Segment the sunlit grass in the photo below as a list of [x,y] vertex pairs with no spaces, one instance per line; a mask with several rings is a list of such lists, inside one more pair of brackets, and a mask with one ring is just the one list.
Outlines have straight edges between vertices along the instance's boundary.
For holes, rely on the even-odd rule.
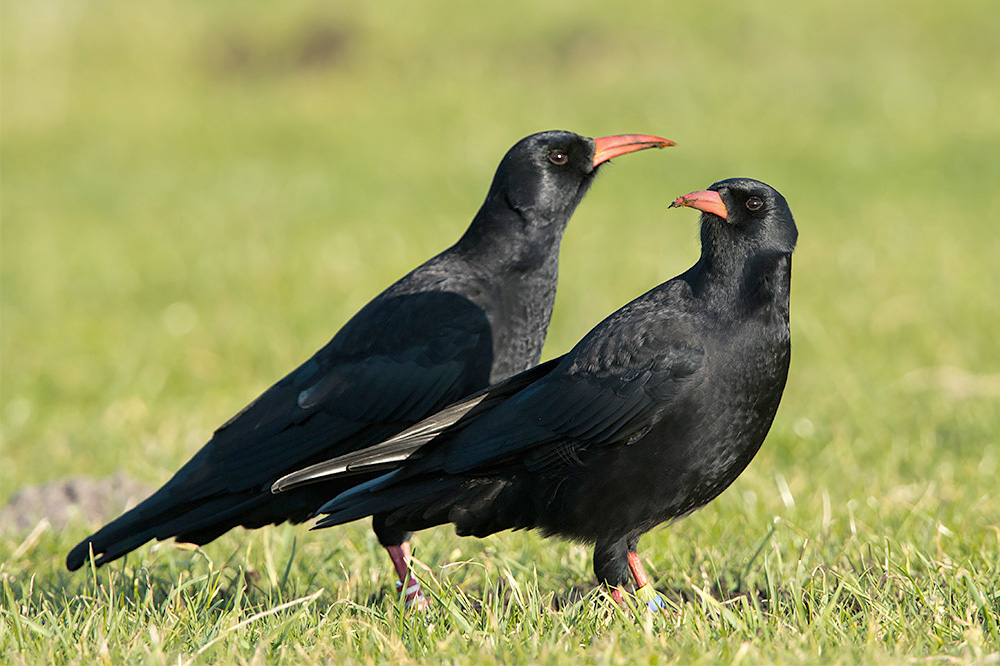
[[593,136],[640,130],[676,139],[677,148],[634,155],[607,167],[575,217],[564,239],[559,296],[545,355],[557,355],[620,304],[689,266],[698,252],[694,213],[665,209],[672,197],[729,176],[760,177],[786,194],[801,230],[793,281],[793,364],[785,397],[769,441],[743,477],[708,509],[642,539],[641,552],[673,611],[662,618],[628,618],[591,587],[590,552],[579,546],[516,533],[473,542],[439,528],[416,537],[422,577],[437,603],[426,620],[399,613],[384,557],[364,525],[309,534],[302,526],[233,533],[197,552],[147,546],[103,571],[67,574],[64,553],[93,526],[0,533],[0,658],[5,663],[122,661],[408,663],[919,662],[938,659],[992,663],[998,651],[1000,359],[997,266],[1000,255],[1000,102],[994,45],[1000,18],[990,2],[969,0],[946,5],[902,3],[629,5],[588,2],[462,4],[383,2],[357,6],[134,3],[7,3],[3,6],[2,241],[0,248],[0,502],[26,484],[119,471],[159,485],[229,416],[325,342],[347,318],[389,282],[457,238],[480,203],[499,157],[515,140],[533,131],[563,127]]

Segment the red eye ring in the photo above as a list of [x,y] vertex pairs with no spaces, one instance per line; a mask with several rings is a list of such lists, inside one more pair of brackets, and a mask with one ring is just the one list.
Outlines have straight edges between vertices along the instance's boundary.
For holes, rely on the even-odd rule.
[[752,196],[746,202],[746,206],[749,210],[754,211],[760,210],[763,206],[763,201],[760,197]]

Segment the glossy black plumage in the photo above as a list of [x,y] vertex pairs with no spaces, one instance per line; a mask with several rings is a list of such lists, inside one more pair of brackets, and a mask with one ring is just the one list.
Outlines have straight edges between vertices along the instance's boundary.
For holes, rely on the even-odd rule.
[[[336,479],[275,497],[269,489],[278,477],[306,465],[377,443],[462,397],[538,363],[556,291],[559,245],[567,222],[588,189],[600,164],[613,156],[673,143],[643,134],[595,139],[557,130],[528,136],[509,150],[499,166],[485,202],[460,240],[386,289],[348,321],[327,345],[216,431],[211,440],[156,493],[76,546],[66,558],[70,571],[81,567],[92,548],[98,565],[112,561],[152,539],[170,538],[202,545],[238,525],[249,527],[308,519],[322,502],[358,481]],[[402,543],[408,535],[375,523],[383,545]]]
[[354,473],[384,472],[331,500],[321,510],[320,528],[379,512],[396,529],[414,530],[451,522],[460,534],[482,536],[506,529],[538,528],[545,532],[595,544],[594,565],[599,580],[614,586],[625,584],[639,537],[653,527],[703,506],[731,484],[752,459],[768,433],[784,387],[790,360],[789,303],[791,259],[798,233],[785,199],[768,185],[748,179],[731,179],[677,202],[709,211],[702,214],[702,255],[691,269],[636,299],[603,321],[564,356],[459,403],[379,445],[278,481],[278,488],[295,487],[296,483]]

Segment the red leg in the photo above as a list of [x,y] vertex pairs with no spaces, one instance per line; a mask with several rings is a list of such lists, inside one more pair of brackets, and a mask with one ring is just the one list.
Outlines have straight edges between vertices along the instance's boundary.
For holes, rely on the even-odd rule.
[[647,607],[650,611],[666,610],[666,603],[651,585],[638,555],[636,551],[630,551],[627,556],[629,568],[636,585],[636,595],[642,601],[646,603]]
[[415,607],[419,610],[423,610],[430,605],[424,596],[418,580],[410,575],[409,568],[409,562],[411,558],[411,552],[409,543],[405,542],[399,546],[385,546],[400,580],[396,584],[397,591],[405,590],[405,604],[407,608]]
[[634,579],[637,589],[649,584],[649,581],[637,552],[632,551],[627,554],[628,565]]

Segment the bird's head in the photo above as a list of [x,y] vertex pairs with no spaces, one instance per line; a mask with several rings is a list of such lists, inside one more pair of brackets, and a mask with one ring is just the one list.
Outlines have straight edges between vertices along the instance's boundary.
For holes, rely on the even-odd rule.
[[686,206],[702,211],[702,235],[703,253],[732,255],[733,257],[789,255],[794,251],[798,235],[797,228],[786,200],[778,191],[763,182],[745,178],[734,178],[717,182],[705,190],[690,193],[677,198],[670,207]]
[[645,135],[618,135],[593,139],[566,131],[547,131],[526,136],[509,150],[499,165],[484,208],[504,207],[512,209],[529,221],[566,223],[587,191],[600,166],[615,157],[650,148],[672,146],[674,142],[660,137]]

